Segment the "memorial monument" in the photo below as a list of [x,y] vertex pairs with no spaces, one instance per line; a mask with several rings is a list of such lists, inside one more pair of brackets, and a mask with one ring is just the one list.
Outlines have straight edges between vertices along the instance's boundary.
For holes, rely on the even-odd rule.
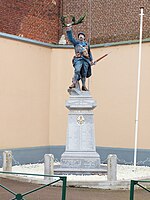
[[[74,75],[72,79],[72,84],[68,90],[70,96],[66,103],[66,107],[69,109],[68,120],[67,136],[66,147],[65,152],[61,156],[60,167],[55,169],[55,173],[72,174],[98,174],[104,172],[106,173],[107,170],[101,167],[100,156],[96,151],[95,142],[94,122],[94,118],[93,111],[96,106],[96,102],[95,101],[90,94],[90,93],[86,86],[86,78],[89,78],[91,75],[91,66],[97,62],[101,59],[107,55],[102,57],[95,62],[93,60],[92,54],[90,50],[90,45],[86,42],[84,32],[79,32],[77,41],[73,36],[72,31],[72,25],[79,24],[77,23],[83,21],[84,17],[81,17],[82,20],[79,20],[76,22],[75,18],[72,18],[73,23],[67,24],[63,20],[63,26],[67,26],[66,31],[69,41],[74,45],[75,55],[72,61],[74,69]],[[82,85],[80,89],[80,80]]]

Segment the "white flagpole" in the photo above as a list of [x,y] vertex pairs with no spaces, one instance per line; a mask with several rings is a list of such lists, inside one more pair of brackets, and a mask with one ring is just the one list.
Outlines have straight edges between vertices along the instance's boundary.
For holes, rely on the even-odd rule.
[[141,9],[140,20],[140,33],[139,48],[139,52],[138,67],[138,73],[137,88],[137,95],[136,108],[136,112],[135,127],[135,140],[134,155],[134,171],[135,171],[137,159],[137,148],[138,134],[138,130],[139,114],[139,107],[140,91],[140,83],[141,67],[141,58],[142,42],[142,34],[143,18],[143,14],[144,16],[143,12],[144,8],[143,7],[139,8]]
[[[91,0],[89,0],[89,45],[91,42],[91,2],[92,4]],[[90,90],[90,78],[88,78],[88,90]]]

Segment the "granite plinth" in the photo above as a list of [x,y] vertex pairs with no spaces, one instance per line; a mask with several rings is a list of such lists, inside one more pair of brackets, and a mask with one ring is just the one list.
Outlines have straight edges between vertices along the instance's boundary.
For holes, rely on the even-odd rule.
[[71,89],[67,91],[71,94],[69,99],[66,103],[66,107],[69,109],[68,120],[67,136],[66,147],[65,152],[62,154],[60,162],[60,167],[56,169],[55,168],[55,173],[61,172],[68,173],[77,174],[81,174],[81,173],[85,174],[102,173],[100,172],[105,171],[107,170],[102,170],[100,163],[100,157],[98,153],[97,154],[95,146],[94,123],[94,119],[93,110],[96,106],[96,103],[94,99],[93,99],[88,91],[84,92],[81,91],[77,89]]

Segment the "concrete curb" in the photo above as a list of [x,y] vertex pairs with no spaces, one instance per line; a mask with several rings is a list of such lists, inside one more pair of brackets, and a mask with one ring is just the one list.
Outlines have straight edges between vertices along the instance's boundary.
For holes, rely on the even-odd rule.
[[[67,181],[67,186],[74,187],[94,188],[100,189],[104,189],[119,190],[124,189],[129,190],[130,188],[130,180],[126,180],[110,181],[97,181],[99,180],[93,181],[76,181],[72,180],[74,181]],[[36,184],[47,184],[53,181],[55,179],[51,178],[50,180],[38,179],[33,178],[25,176],[21,176],[11,175],[2,174],[1,173],[0,178],[6,178],[12,180],[23,182],[31,183]],[[62,183],[60,182],[53,184],[53,186],[62,186]],[[150,183],[146,183],[145,186],[150,187]],[[148,179],[150,178],[146,178],[143,180]],[[140,187],[136,187],[134,188],[138,188]]]
[[[130,181],[98,181],[76,181],[72,180],[74,181],[67,181],[67,186],[76,187],[83,187],[92,188],[109,189],[114,189],[112,190],[121,189],[129,189],[130,185]],[[7,175],[2,175],[1,173],[0,178],[6,178],[12,180],[14,180],[22,182],[26,182],[36,184],[46,184],[53,180],[54,179],[48,180],[40,179],[30,178],[25,176]],[[60,186],[63,184],[60,182],[53,184],[56,186]]]

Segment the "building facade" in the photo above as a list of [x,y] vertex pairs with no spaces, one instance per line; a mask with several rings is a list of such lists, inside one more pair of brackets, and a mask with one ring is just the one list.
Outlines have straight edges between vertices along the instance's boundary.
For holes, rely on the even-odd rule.
[[140,8],[142,6],[144,6],[143,38],[150,38],[150,22],[149,17],[150,5],[148,0],[122,0],[83,0],[79,1],[69,0],[25,0],[0,0],[0,32],[8,33],[27,38],[49,43],[58,43],[61,36],[65,31],[61,25],[60,19],[62,15],[68,16],[68,21],[70,21],[69,16],[74,15],[78,19],[82,15],[86,14],[86,17],[84,23],[73,28],[76,37],[79,31],[84,31],[86,34],[88,40],[93,44],[105,43],[123,41],[134,40],[139,38]]
[[150,82],[149,76],[150,72],[149,68],[150,36],[150,22],[149,17],[150,5],[147,0],[135,0],[131,1],[127,0],[120,1],[110,0],[77,1],[57,0],[0,0],[0,53],[1,57],[0,78],[0,167],[2,164],[2,152],[5,150],[12,150],[15,159],[21,163],[28,163],[41,161],[45,153],[53,153],[58,160],[65,149],[67,122],[67,110],[65,107],[65,102],[68,98],[67,88],[71,81],[73,70],[71,60],[74,53],[73,47],[66,45],[54,45],[46,43],[53,43],[57,44],[62,34],[65,34],[65,30],[61,28],[60,17],[63,15],[67,16],[74,15],[77,19],[86,12],[85,23],[73,27],[75,37],[79,31],[84,31],[91,43],[108,43],[92,46],[92,50],[94,58],[98,58],[105,53],[112,52],[109,56],[93,68],[93,75],[90,80],[90,91],[98,106],[95,110],[95,134],[97,150],[101,157],[101,161],[106,160],[109,153],[116,153],[121,163],[132,163],[133,159],[136,100],[137,76],[138,44],[135,40],[139,38],[140,6],[144,6],[143,38],[147,38],[143,45],[141,80],[141,88],[139,122],[138,151],[138,163],[143,164],[150,165],[149,160],[150,150],[149,146],[150,118],[150,108],[149,104],[150,100],[149,90]]

